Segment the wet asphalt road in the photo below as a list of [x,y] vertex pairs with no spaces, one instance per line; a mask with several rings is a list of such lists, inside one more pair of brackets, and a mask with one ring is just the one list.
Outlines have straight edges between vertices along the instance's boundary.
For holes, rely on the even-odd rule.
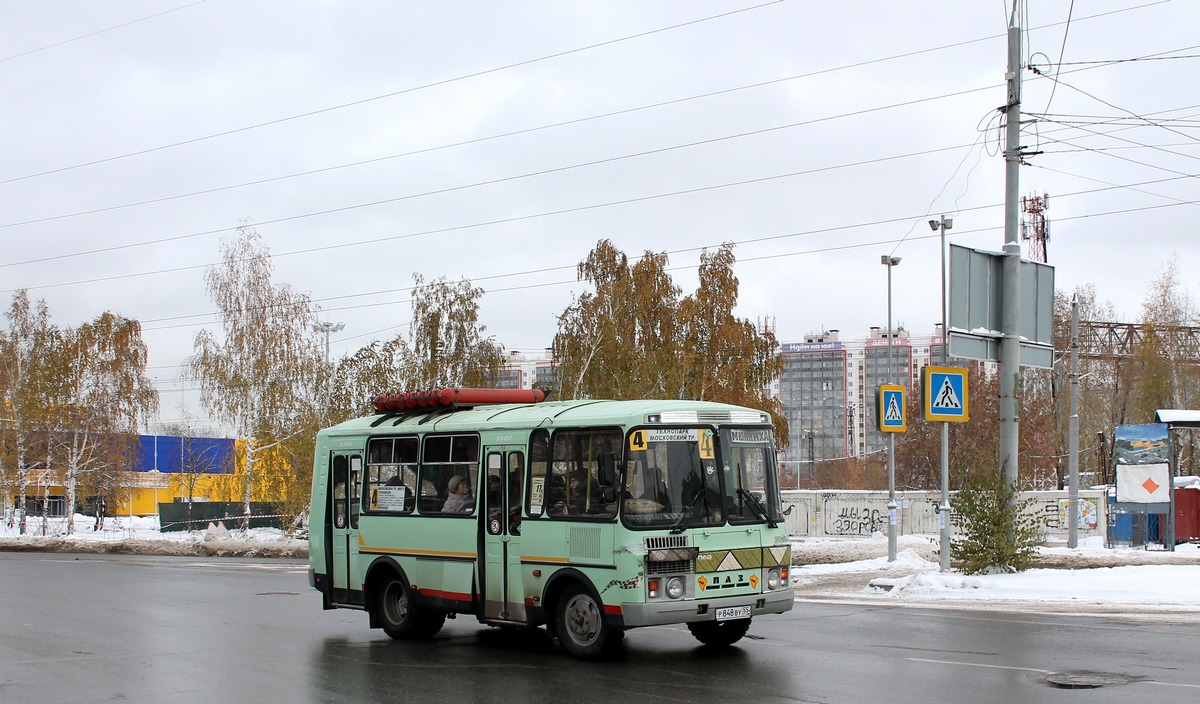
[[[319,596],[307,586],[306,565],[295,561],[0,553],[0,703],[71,702],[529,702],[704,702],[956,702],[1017,704],[1027,702],[1125,702],[1138,698],[1167,703],[1200,701],[1200,625],[1121,622],[1109,619],[804,603],[785,615],[758,619],[739,646],[717,653],[699,647],[684,627],[631,630],[617,659],[590,664],[571,660],[540,632],[507,632],[483,627],[470,618],[454,619],[432,643],[400,644],[369,628],[361,611],[322,612]],[[1046,682],[1049,673],[1103,674],[1111,683],[1097,689],[1059,689]]]

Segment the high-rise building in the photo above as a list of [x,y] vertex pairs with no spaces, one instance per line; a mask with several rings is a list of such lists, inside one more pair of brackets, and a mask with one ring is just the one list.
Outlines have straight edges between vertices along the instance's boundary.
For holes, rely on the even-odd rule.
[[824,460],[864,456],[886,448],[886,437],[877,428],[877,389],[880,384],[897,384],[905,386],[911,394],[919,391],[921,368],[930,363],[941,364],[940,328],[930,335],[915,337],[901,326],[892,330],[890,358],[887,330],[873,327],[867,337],[843,340],[837,329],[806,335],[804,342],[782,343],[783,371],[776,391],[790,425],[785,460],[799,464],[802,470]]
[[555,368],[550,350],[548,348],[543,354],[526,354],[516,351],[510,352],[500,377],[494,385],[498,388],[525,389],[539,388],[550,393],[558,388]]

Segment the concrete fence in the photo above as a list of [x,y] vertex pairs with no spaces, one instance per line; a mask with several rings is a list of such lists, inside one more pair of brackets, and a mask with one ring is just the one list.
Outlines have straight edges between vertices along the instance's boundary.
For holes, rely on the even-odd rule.
[[[783,495],[784,510],[794,507],[785,519],[790,535],[801,537],[864,537],[888,532],[888,492],[860,491],[784,490]],[[940,530],[936,508],[940,503],[940,491],[896,491],[898,535],[915,534],[937,535]],[[1034,499],[1029,509],[1036,517],[1044,533],[1044,539],[1055,542],[1066,541],[1068,534],[1068,491],[1021,492],[1019,500]],[[1106,532],[1106,507],[1104,490],[1080,490],[1079,540],[1094,536],[1104,537]],[[952,530],[957,528],[957,516],[950,515]]]

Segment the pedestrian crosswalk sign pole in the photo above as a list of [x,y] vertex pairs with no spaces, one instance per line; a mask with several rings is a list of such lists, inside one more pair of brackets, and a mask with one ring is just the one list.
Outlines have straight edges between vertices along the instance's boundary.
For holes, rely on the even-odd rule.
[[923,375],[923,398],[924,418],[929,421],[965,422],[969,420],[969,396],[967,376],[968,369],[958,368],[926,366]]
[[883,432],[905,432],[907,428],[905,406],[905,387],[901,385],[880,385],[878,390],[877,405],[878,412],[877,419],[879,430]]

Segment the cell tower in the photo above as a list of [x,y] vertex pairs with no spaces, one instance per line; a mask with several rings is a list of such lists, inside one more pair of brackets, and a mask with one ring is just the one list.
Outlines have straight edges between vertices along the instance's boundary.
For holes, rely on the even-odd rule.
[[1023,239],[1028,241],[1029,259],[1033,261],[1047,263],[1047,252],[1046,243],[1050,237],[1048,222],[1045,214],[1048,209],[1049,198],[1047,193],[1040,196],[1021,197],[1022,211],[1029,217],[1022,219],[1021,227]]

